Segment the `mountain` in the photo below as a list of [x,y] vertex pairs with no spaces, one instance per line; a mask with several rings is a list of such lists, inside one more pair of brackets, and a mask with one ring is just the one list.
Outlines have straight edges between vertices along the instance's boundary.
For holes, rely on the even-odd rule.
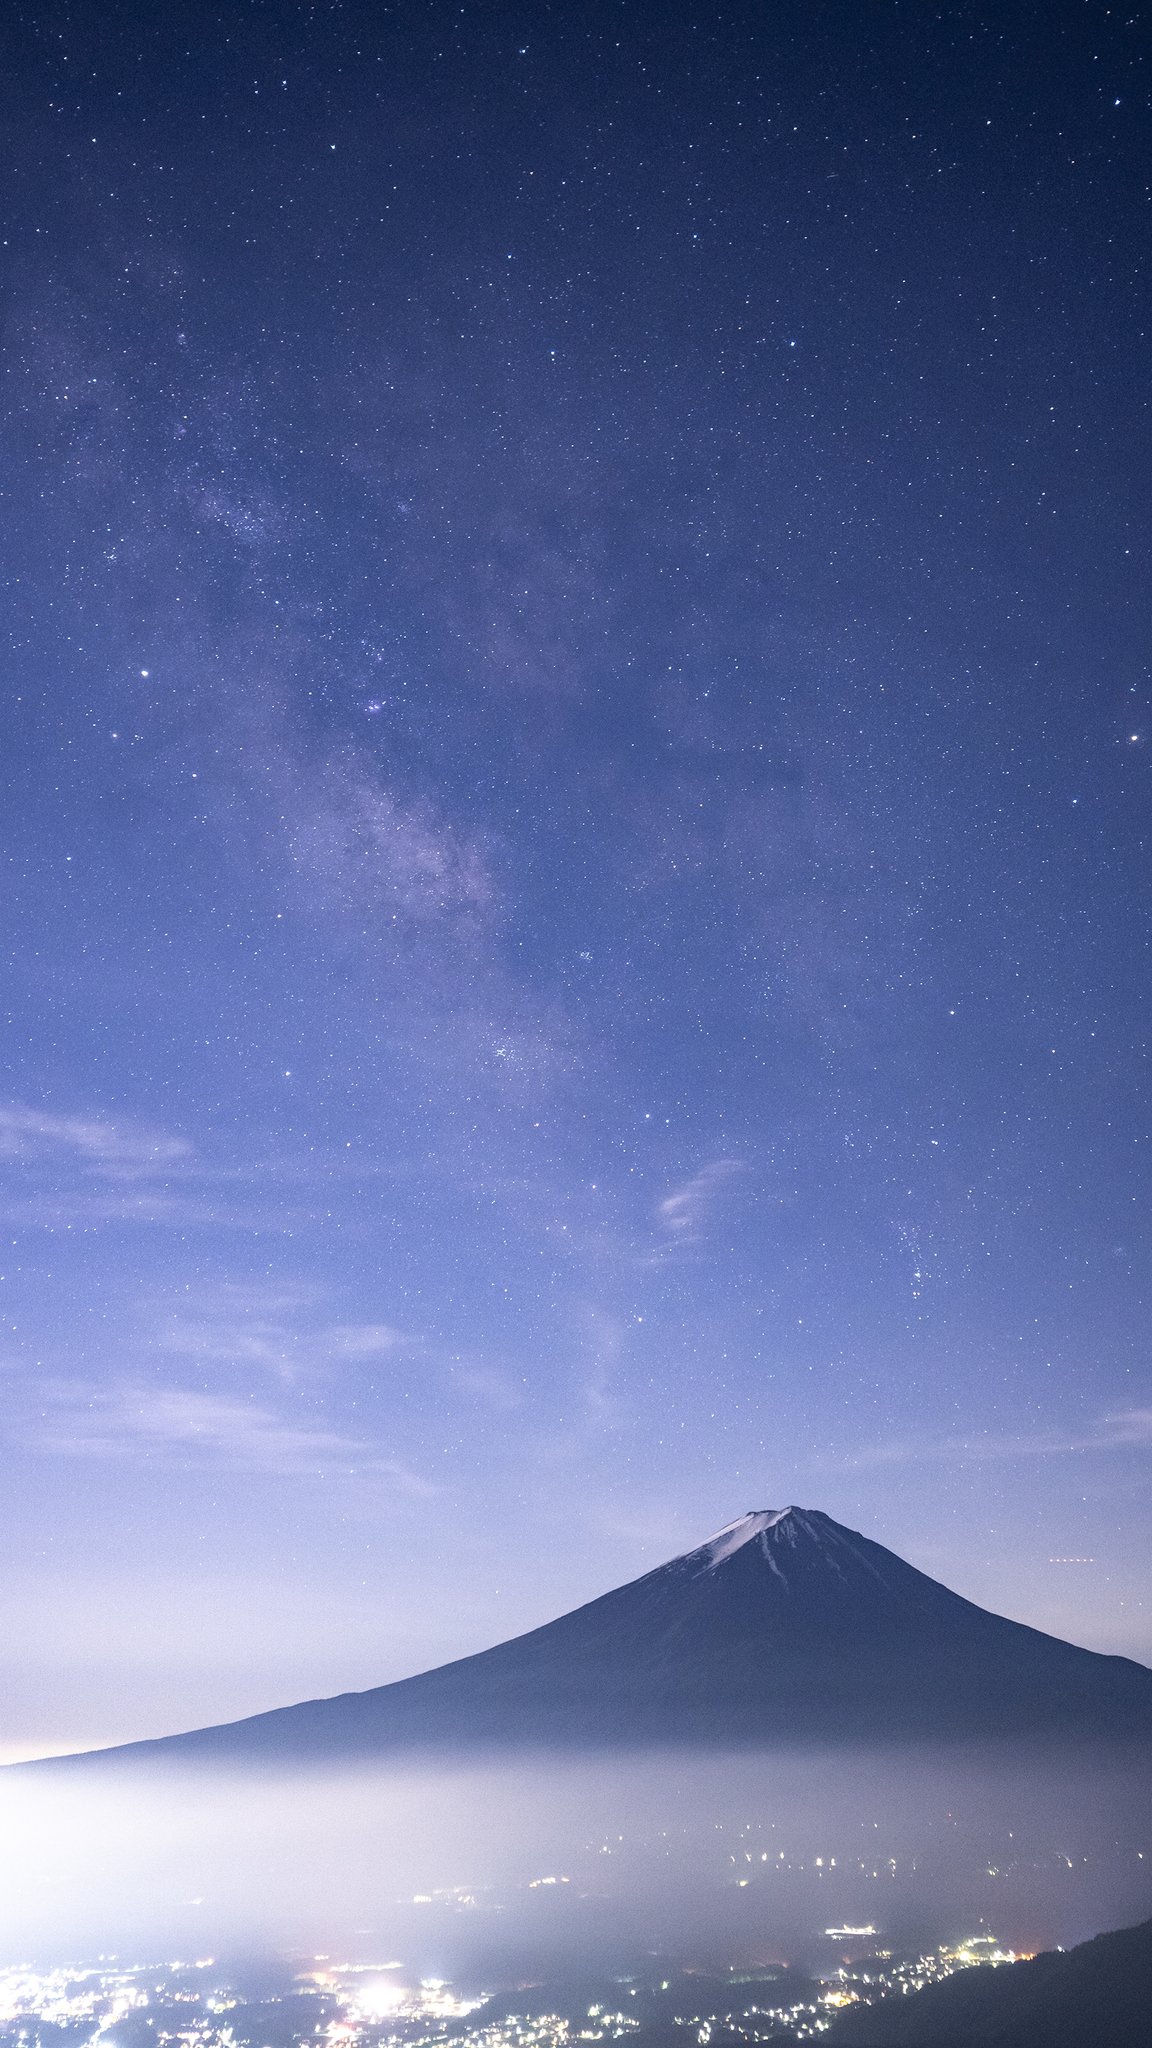
[[885,2000],[870,2008],[847,2011],[828,2031],[829,2048],[1145,2048],[1152,2030],[1152,1920],[1141,1925],[1103,1934],[1066,1952],[1050,1952],[1014,1964],[959,1972],[911,1997]]
[[[979,1608],[821,1512],[791,1507],[747,1513],[694,1550],[540,1628],[478,1654],[393,1684],[276,1710],[221,1726],[93,1754],[102,1759],[288,1765],[406,1754],[576,1750],[677,1743],[715,1748],[782,1743],[928,1740],[1051,1735],[1144,1741],[1152,1734],[1152,1670],[1078,1648]],[[53,1759],[27,1768],[60,1770],[77,1760]]]

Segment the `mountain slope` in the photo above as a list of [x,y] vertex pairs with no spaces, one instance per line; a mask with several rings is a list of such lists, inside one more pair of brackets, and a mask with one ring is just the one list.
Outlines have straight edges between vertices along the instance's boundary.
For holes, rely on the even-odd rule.
[[834,2048],[1090,2048],[1145,2048],[1152,2027],[1152,1920],[1138,1926],[1106,1933],[1069,1951],[1044,1953],[1032,1959],[993,1969],[982,1968],[959,1973],[907,1999],[881,2001],[874,2008],[850,2011],[833,2025],[828,2038]]
[[98,1754],[107,1757],[283,1764],[413,1752],[602,1747],[677,1742],[714,1747],[772,1742],[967,1739],[1001,1735],[1076,1734],[1143,1740],[1152,1735],[1152,1672],[1127,1660],[1096,1655],[984,1611],[820,1512],[793,1508],[748,1513],[693,1551],[545,1626],[471,1657],[384,1687],[282,1709],[223,1726]]

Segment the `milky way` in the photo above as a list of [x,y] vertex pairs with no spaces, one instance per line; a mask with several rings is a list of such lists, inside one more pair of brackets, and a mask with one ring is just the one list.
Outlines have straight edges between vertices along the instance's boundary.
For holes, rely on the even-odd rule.
[[1147,1356],[1147,107],[1136,25],[1099,6],[727,7],[143,7],[82,1],[8,22],[3,752],[4,1065],[0,1083],[6,1754],[130,1738],[397,1676],[512,1634],[641,1571],[763,1499],[810,1500],[983,1603],[1091,1645],[1152,1659],[1152,1620],[1141,1602],[1152,1425]]

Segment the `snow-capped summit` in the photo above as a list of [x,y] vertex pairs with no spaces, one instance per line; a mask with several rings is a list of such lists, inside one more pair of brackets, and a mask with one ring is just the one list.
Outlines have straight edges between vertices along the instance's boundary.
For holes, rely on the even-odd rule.
[[[748,1511],[697,1547],[523,1637],[398,1683],[278,1710],[225,1726],[101,1753],[100,1762],[229,1762],[276,1767],[405,1755],[614,1749],[673,1744],[709,1749],[865,1741],[916,1742],[998,1736],[1152,1739],[1152,1672],[1128,1660],[1091,1653],[978,1608],[874,1542],[816,1510],[794,1507]],[[92,1759],[54,1759],[33,1769],[91,1768]]]
[[821,1512],[792,1506],[782,1509],[751,1510],[725,1526],[701,1546],[672,1561],[673,1565],[697,1563],[701,1569],[711,1570],[727,1562],[748,1545],[754,1544],[764,1562],[780,1577],[787,1554],[808,1551],[810,1564],[819,1561],[842,1577],[848,1563],[882,1583],[884,1574],[878,1569],[877,1558],[892,1555],[845,1530]]
[[695,1554],[707,1560],[705,1568],[713,1568],[732,1555],[747,1543],[762,1535],[793,1510],[789,1509],[770,1509],[748,1512],[727,1525],[705,1542]]

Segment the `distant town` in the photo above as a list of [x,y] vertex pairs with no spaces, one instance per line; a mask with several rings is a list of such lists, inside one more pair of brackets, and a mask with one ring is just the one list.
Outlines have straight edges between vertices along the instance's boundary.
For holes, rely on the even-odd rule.
[[9,1966],[0,1970],[0,2048],[251,2048],[467,2048],[558,2048],[628,2039],[634,2048],[682,2042],[685,2048],[736,2048],[742,2043],[801,2041],[825,2033],[839,2013],[853,2004],[907,1996],[958,1971],[999,1966],[1019,1959],[986,1929],[916,1955],[891,1948],[873,1926],[838,1926],[821,1931],[828,1965],[809,1975],[781,1964],[732,1969],[724,1976],[663,1962],[592,1985],[587,1972],[556,1983],[481,1986],[414,1977],[398,1959],[350,1963],[328,1955],[299,1958],[270,1974],[267,1965],[231,1971],[211,1957],[148,1963],[107,1956],[53,1967]]

